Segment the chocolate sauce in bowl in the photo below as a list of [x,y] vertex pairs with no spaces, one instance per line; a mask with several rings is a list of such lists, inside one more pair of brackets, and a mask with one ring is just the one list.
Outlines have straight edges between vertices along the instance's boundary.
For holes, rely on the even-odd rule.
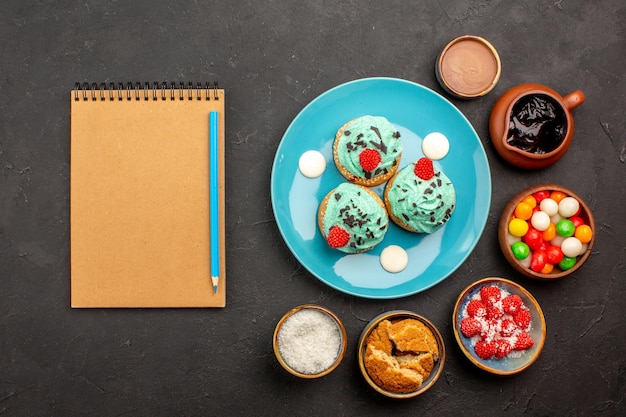
[[507,137],[507,143],[523,151],[535,154],[544,154],[554,151],[563,141],[567,132],[567,120],[565,112],[561,105],[551,96],[544,94],[528,94],[519,99],[513,106],[510,116]]

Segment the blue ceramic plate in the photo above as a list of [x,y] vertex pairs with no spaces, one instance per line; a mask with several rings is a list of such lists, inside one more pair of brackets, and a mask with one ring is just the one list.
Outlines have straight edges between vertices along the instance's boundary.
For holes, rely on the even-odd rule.
[[[425,87],[408,81],[388,78],[370,78],[353,81],[338,86],[317,97],[300,112],[287,129],[277,149],[271,176],[271,198],[277,224],[285,242],[299,262],[317,278],[331,287],[348,294],[369,298],[388,299],[408,296],[429,288],[445,279],[463,263],[477,243],[484,229],[490,206],[491,194],[491,182],[489,166],[482,144],[473,127],[460,111],[442,96]],[[430,235],[410,233],[390,223],[390,227],[383,241],[371,251],[349,255],[329,247],[317,227],[317,208],[325,195],[345,180],[335,167],[332,156],[332,145],[336,131],[346,122],[356,117],[369,114],[386,117],[400,131],[403,142],[403,155],[400,168],[422,156],[421,141],[430,132],[440,132],[448,138],[451,147],[448,155],[436,163],[454,183],[457,194],[456,208],[451,218],[443,228]],[[402,246],[409,254],[409,265],[400,273],[389,273],[381,267],[379,259],[382,249],[391,244]],[[298,170],[298,159],[307,150],[319,150],[326,158],[327,166],[322,176],[312,179],[303,176]],[[372,189],[382,196],[384,184]]]
[[[514,282],[501,278],[493,277],[480,280],[470,285],[462,291],[456,303],[453,314],[454,334],[458,344],[464,354],[474,365],[488,372],[499,375],[510,375],[518,373],[526,369],[537,360],[545,343],[546,331],[545,319],[542,310],[535,298],[525,289]],[[465,337],[460,330],[460,323],[463,318],[463,313],[470,300],[475,297],[483,286],[494,286],[511,294],[515,294],[521,297],[524,305],[531,312],[531,324],[528,332],[535,344],[528,350],[514,352],[508,356],[500,359],[494,357],[484,360],[475,353],[472,343],[472,339]]]

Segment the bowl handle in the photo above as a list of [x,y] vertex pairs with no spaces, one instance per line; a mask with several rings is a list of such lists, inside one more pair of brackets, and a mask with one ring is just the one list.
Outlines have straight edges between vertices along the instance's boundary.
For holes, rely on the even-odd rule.
[[563,97],[563,103],[567,110],[572,110],[577,107],[585,101],[585,95],[581,90],[577,90],[570,93]]

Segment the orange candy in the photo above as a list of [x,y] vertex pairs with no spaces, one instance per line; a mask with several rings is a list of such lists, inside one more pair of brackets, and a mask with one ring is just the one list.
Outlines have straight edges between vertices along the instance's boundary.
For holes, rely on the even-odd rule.
[[522,199],[522,203],[523,202],[530,205],[532,207],[530,208],[535,208],[537,206],[537,202],[534,196],[530,195],[528,195]]
[[519,218],[523,220],[529,220],[531,217],[533,213],[533,206],[532,206],[528,203],[524,201],[523,201],[519,203],[518,203],[515,209],[514,214],[515,212],[515,217]]
[[553,271],[554,267],[554,265],[547,263],[545,265],[540,272],[540,273],[545,274],[549,274]]
[[543,234],[543,240],[548,242],[552,240],[556,237],[556,227],[554,223],[550,223],[550,224],[547,229],[543,231],[542,236]]
[[551,198],[558,203],[564,198],[568,195],[560,191],[556,191],[556,190],[551,192],[550,197]]
[[590,226],[586,224],[584,224],[579,226],[575,229],[575,233],[574,236],[579,239],[581,243],[588,243],[591,241],[593,233]]

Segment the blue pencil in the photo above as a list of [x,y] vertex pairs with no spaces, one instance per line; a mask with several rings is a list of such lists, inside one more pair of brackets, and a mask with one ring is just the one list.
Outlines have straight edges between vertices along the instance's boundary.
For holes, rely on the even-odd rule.
[[219,156],[218,139],[218,112],[212,110],[209,117],[210,139],[210,162],[210,168],[209,172],[210,180],[210,225],[211,269],[211,278],[215,294],[217,292],[220,275],[220,261],[219,238],[219,183],[218,179],[219,174],[218,165]]

